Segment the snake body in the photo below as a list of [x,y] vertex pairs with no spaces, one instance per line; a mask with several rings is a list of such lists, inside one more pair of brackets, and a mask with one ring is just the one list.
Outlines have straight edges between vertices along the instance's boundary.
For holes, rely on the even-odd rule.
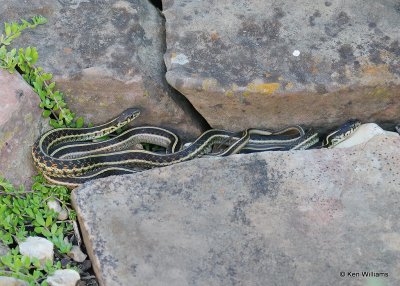
[[177,135],[163,128],[143,126],[129,129],[115,137],[104,141],[96,142],[66,142],[59,144],[48,150],[48,154],[52,157],[63,159],[71,159],[86,155],[120,151],[132,148],[144,142],[162,147],[166,149],[166,153],[173,153],[181,148],[181,143]]
[[[272,150],[295,150],[306,149],[318,143],[318,134],[312,131],[305,132],[300,126],[292,126],[278,131],[254,129],[247,129],[242,132],[232,132],[224,130],[214,129],[209,130],[200,135],[196,140],[187,147],[181,148],[179,138],[172,132],[163,128],[147,126],[131,128],[112,138],[101,142],[92,141],[109,134],[126,125],[139,116],[140,110],[131,107],[109,122],[101,125],[89,128],[62,128],[51,130],[44,134],[37,140],[32,148],[32,155],[36,166],[50,182],[71,187],[75,187],[86,181],[111,175],[131,173],[155,167],[162,167],[203,156],[226,156],[234,154]],[[165,147],[165,153],[157,153],[144,150],[133,150],[129,148],[139,143],[149,143]],[[332,135],[331,140],[342,133]],[[213,148],[219,151],[213,152]]]
[[356,131],[361,124],[360,120],[355,119],[351,119],[341,126],[336,130],[328,134],[322,144],[323,147],[333,148],[334,147],[341,142],[345,140],[352,134]]

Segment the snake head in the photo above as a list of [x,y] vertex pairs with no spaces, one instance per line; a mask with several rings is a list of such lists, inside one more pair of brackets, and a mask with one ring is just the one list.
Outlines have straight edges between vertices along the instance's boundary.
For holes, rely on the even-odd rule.
[[124,125],[128,123],[137,118],[140,114],[140,110],[136,108],[129,108],[124,111],[118,116],[118,125]]

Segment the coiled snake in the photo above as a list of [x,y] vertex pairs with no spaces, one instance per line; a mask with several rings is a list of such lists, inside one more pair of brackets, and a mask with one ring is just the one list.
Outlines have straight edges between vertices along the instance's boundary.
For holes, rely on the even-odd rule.
[[[299,126],[292,126],[278,131],[254,129],[247,129],[242,132],[232,132],[224,130],[212,129],[205,132],[187,147],[182,148],[178,136],[169,130],[157,127],[147,126],[131,128],[111,139],[100,142],[91,141],[112,133],[131,122],[140,115],[140,110],[132,108],[126,110],[117,117],[106,123],[98,126],[87,128],[62,128],[51,130],[41,136],[32,147],[32,155],[36,166],[50,182],[71,187],[75,187],[86,181],[111,175],[126,174],[155,167],[162,167],[185,161],[205,155],[210,156],[226,156],[243,152],[248,152],[272,150],[295,150],[306,149],[316,144],[319,140],[317,133],[310,131],[306,132]],[[139,143],[148,143],[157,145],[165,148],[167,152],[163,154],[142,150],[135,150],[129,149]],[[338,138],[338,136],[348,136],[341,130],[330,137],[326,145]],[[220,147],[218,152],[212,152],[212,148],[216,146]],[[353,122],[351,126],[355,126]]]

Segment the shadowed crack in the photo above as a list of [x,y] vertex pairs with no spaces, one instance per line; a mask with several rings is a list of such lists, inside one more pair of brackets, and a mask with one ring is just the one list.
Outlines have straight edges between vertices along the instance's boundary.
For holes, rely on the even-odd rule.
[[150,3],[161,11],[163,10],[162,7],[162,0],[149,0]]
[[[190,102],[184,95],[174,88],[166,81],[165,76],[167,69],[164,61],[162,69],[163,69],[164,76],[163,80],[166,82],[168,87],[170,88],[171,92],[169,93],[172,100],[179,106],[183,109],[186,114],[191,117],[194,121],[198,123],[199,127],[202,131],[205,131],[212,128],[206,120],[194,107]],[[163,54],[165,54],[167,48],[166,43],[166,34],[165,23],[166,19],[160,10],[160,15],[163,20],[162,38],[163,36]],[[158,8],[157,3],[159,2],[161,6],[161,0],[159,1],[153,0],[149,0],[152,4]]]

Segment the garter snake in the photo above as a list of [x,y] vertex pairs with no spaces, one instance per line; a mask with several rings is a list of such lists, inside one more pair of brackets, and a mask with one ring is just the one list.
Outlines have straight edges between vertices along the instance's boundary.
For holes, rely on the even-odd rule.
[[356,130],[361,124],[360,120],[355,119],[351,119],[339,127],[339,128],[328,134],[322,144],[323,147],[332,148],[334,147],[341,142],[345,140],[352,134],[356,131]]
[[[87,128],[60,128],[49,131],[40,137],[35,143],[32,149],[32,155],[36,166],[49,181],[70,187],[74,187],[88,180],[113,175],[130,173],[149,168],[166,166],[184,161],[207,154],[213,156],[225,156],[242,152],[247,152],[271,150],[293,150],[306,149],[318,142],[318,134],[311,131],[306,132],[299,126],[292,126],[279,131],[252,129],[248,129],[242,132],[232,132],[224,130],[212,129],[205,132],[186,148],[180,149],[180,143],[178,137],[172,132],[162,128],[154,127],[138,127],[132,128],[109,140],[94,143],[89,141],[111,133],[134,120],[140,113],[138,109],[130,108],[109,122],[98,126]],[[161,154],[143,150],[125,150],[137,143],[150,143],[166,147],[166,154]],[[211,153],[210,149],[219,144],[220,150],[216,153]]]
[[145,126],[128,129],[117,136],[107,140],[98,142],[64,142],[53,147],[48,150],[48,154],[52,157],[63,159],[70,159],[85,155],[119,151],[132,148],[133,147],[144,142],[162,147],[166,149],[166,153],[173,153],[181,148],[181,143],[177,135],[170,131],[162,128]]

